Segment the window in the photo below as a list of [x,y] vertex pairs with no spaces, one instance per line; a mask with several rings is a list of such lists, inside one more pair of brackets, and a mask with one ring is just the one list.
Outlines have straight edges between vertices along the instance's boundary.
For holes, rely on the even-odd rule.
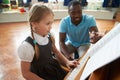
[[86,0],[89,2],[103,2],[103,0]]
[[[56,0],[48,0],[50,2],[56,2]],[[59,2],[63,2],[65,0],[57,0]]]

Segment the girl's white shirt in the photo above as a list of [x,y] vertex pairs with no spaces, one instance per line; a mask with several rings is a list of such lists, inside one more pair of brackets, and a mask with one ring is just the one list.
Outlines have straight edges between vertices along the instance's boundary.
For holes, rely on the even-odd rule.
[[[34,55],[35,52],[33,46],[29,43],[25,41],[19,46],[18,51],[18,56],[20,57],[21,61],[32,62]],[[33,33],[34,37],[36,41],[39,45],[44,45],[48,44],[49,41],[48,36],[47,34],[45,37],[43,37],[35,33]]]

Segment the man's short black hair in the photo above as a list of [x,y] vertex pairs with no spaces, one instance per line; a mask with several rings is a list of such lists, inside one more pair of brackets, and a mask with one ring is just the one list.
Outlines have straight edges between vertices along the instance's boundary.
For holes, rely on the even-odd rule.
[[73,1],[69,2],[68,7],[69,10],[70,6],[81,5],[81,3],[77,0],[71,0]]

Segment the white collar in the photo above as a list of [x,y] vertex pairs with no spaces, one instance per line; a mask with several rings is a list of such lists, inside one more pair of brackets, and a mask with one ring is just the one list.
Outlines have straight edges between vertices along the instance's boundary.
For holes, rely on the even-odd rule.
[[36,41],[39,45],[44,45],[48,44],[49,41],[48,36],[47,34],[45,37],[44,37],[38,34],[33,32],[34,37]]

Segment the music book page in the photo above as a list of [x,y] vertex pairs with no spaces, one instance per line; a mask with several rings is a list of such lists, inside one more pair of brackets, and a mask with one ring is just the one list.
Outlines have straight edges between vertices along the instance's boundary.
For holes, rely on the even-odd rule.
[[80,78],[80,80],[85,80],[91,73],[105,65],[108,64],[113,61],[119,58],[120,58],[120,24],[119,24],[116,26],[109,32],[100,40],[92,47],[90,48],[86,54],[90,54],[88,55],[91,56],[86,65]]

